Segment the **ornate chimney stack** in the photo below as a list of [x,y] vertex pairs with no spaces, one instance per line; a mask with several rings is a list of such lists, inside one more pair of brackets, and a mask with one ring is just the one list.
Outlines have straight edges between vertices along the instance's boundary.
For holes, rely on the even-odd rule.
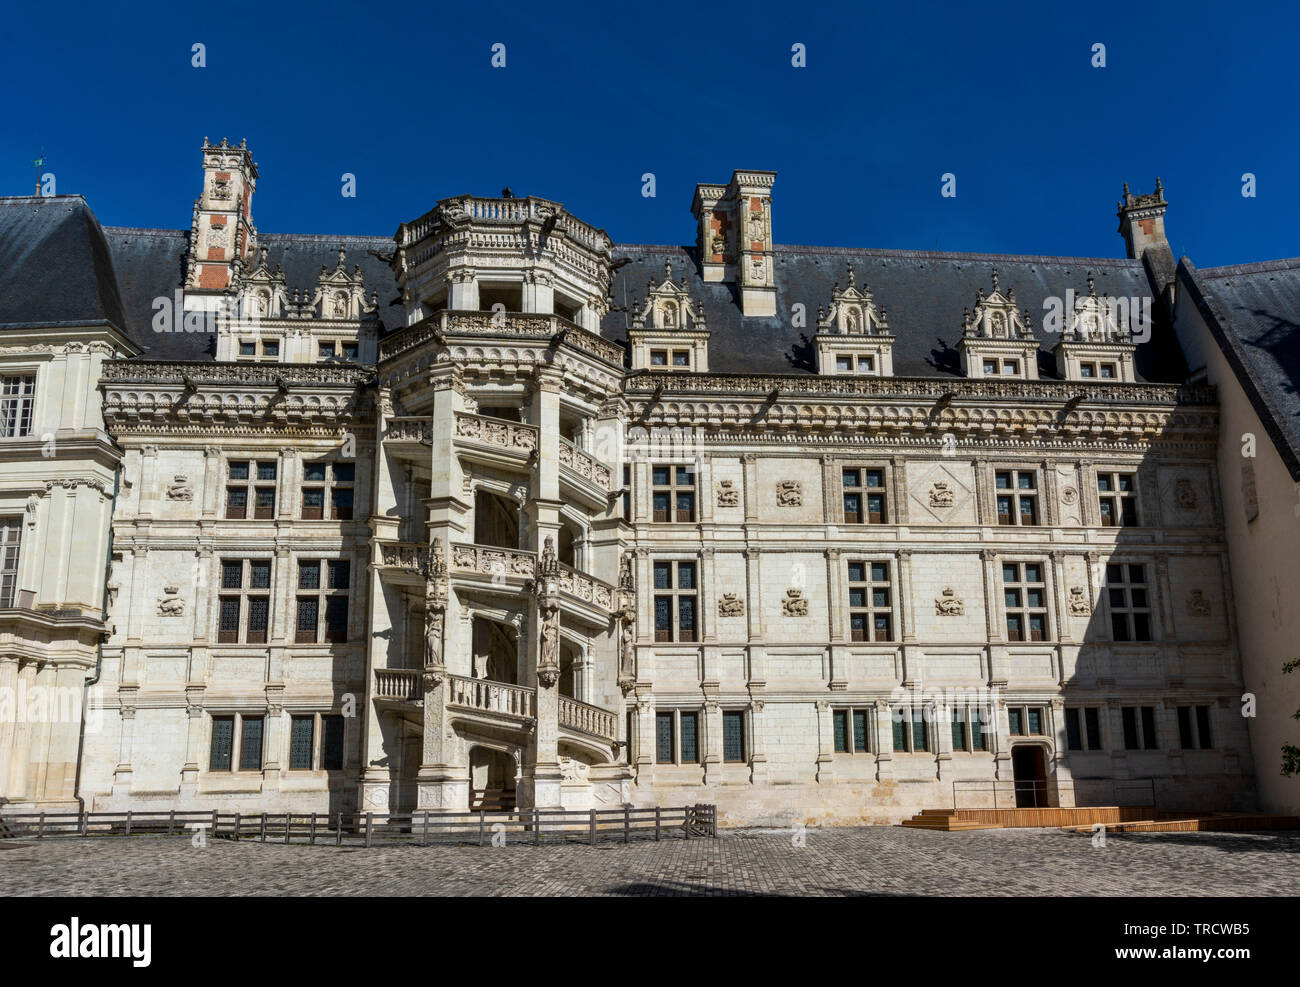
[[1161,180],[1157,177],[1154,193],[1133,195],[1125,182],[1123,186],[1123,199],[1117,204],[1118,232],[1125,238],[1128,258],[1144,260],[1150,278],[1157,294],[1164,296],[1167,302],[1172,299],[1172,286],[1176,273],[1175,260],[1165,233],[1164,218],[1167,205]]
[[195,201],[190,237],[186,282],[186,296],[218,295],[238,286],[244,275],[251,272],[256,251],[256,230],[251,221],[251,201],[259,172],[243,140],[236,147],[224,139],[218,144],[210,145],[205,136],[203,146],[203,185],[200,198]]
[[776,290],[772,252],[771,191],[776,172],[736,170],[727,186],[699,184],[691,208],[697,222],[697,242],[704,281],[738,284],[743,315],[760,317],[776,315]]

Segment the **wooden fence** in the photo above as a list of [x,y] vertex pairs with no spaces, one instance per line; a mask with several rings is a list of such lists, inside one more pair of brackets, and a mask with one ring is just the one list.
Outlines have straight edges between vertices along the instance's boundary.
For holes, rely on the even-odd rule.
[[324,813],[236,813],[208,811],[49,813],[0,814],[0,838],[46,839],[153,835],[191,838],[202,830],[206,837],[290,844],[362,846],[447,843],[483,845],[624,842],[717,836],[717,814],[715,805],[702,804],[677,807],[590,809],[519,809],[507,812],[482,811],[386,813],[354,812]]

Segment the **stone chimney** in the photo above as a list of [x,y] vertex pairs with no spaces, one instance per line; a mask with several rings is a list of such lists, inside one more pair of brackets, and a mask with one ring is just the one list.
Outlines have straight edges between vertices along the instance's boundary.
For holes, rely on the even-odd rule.
[[707,282],[737,284],[743,315],[759,317],[772,316],[776,314],[776,290],[772,249],[771,210],[771,191],[776,172],[736,170],[727,186],[698,184],[691,208],[697,222],[697,242],[703,279]]
[[209,144],[205,136],[202,149],[204,178],[201,196],[195,200],[187,261],[186,296],[219,295],[240,284],[244,275],[251,272],[256,251],[256,231],[251,218],[251,202],[259,172],[243,140],[236,146],[223,139],[219,144]]
[[1164,217],[1167,205],[1161,180],[1157,177],[1154,193],[1133,195],[1125,182],[1123,186],[1123,198],[1117,205],[1118,231],[1125,239],[1128,257],[1143,260],[1153,284],[1161,294],[1167,294],[1175,278],[1176,266],[1172,251],[1165,234]]

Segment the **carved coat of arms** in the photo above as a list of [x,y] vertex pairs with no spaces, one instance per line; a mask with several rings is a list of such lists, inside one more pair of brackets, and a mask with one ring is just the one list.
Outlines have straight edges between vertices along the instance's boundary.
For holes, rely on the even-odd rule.
[[777,482],[777,489],[776,498],[778,506],[787,507],[796,507],[802,505],[802,486],[800,481],[792,480],[786,480]]
[[808,600],[803,597],[802,590],[795,588],[791,588],[786,590],[786,595],[782,602],[783,615],[791,617],[804,617],[808,615]]

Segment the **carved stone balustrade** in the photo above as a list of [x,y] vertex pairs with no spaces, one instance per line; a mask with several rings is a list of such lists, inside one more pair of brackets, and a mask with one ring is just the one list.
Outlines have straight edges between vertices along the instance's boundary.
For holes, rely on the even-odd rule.
[[401,669],[374,669],[375,683],[374,697],[380,699],[409,701],[421,698],[421,689],[420,674],[417,670]]
[[538,427],[492,417],[458,412],[455,416],[455,439],[458,444],[470,443],[501,450],[526,457],[531,455],[538,447]]
[[560,727],[597,737],[612,743],[617,737],[615,714],[595,706],[564,696],[559,696],[558,721]]
[[532,553],[470,544],[451,544],[449,566],[452,573],[471,573],[532,579],[536,572],[536,555]]
[[561,437],[558,452],[559,465],[562,471],[566,470],[593,485],[605,494],[614,489],[612,471],[593,456],[579,448],[567,439]]
[[526,687],[450,674],[447,679],[448,692],[446,701],[448,706],[495,714],[522,720],[535,718],[535,690]]

